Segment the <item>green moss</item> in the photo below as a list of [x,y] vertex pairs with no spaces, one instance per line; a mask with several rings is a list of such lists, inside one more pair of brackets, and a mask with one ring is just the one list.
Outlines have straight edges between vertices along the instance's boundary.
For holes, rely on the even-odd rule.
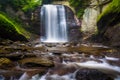
[[89,3],[89,0],[69,0],[70,6],[72,6],[75,10],[75,12],[78,18],[81,18],[83,14],[85,9]]
[[99,16],[97,21],[98,21],[104,16],[110,13],[120,13],[120,0],[114,0],[110,3],[109,4],[100,16]]
[[42,4],[42,0],[28,0],[26,6],[25,4],[22,8],[23,11],[33,10],[38,6]]
[[[16,36],[19,35],[23,35],[27,38],[29,38],[30,34],[24,29],[22,28],[20,24],[17,23],[13,20],[7,16],[3,13],[0,12],[0,29],[2,36],[3,36],[10,33],[11,35],[12,33],[14,37],[15,34]],[[2,34],[3,32],[4,34]],[[7,34],[5,34],[5,33],[6,33]]]
[[25,12],[34,10],[36,7],[37,6],[41,5],[42,4],[42,0],[3,0],[5,1],[1,0],[0,1],[0,6],[2,11],[5,11],[6,7],[6,6],[10,6],[11,7],[15,10],[18,11],[16,10],[21,10],[25,11]]
[[106,35],[106,31],[110,29],[110,28],[115,26],[116,25],[120,23],[120,0],[114,0],[110,3],[109,3],[102,13],[100,14],[97,20],[98,35],[98,36],[102,37],[100,38],[104,40],[102,41],[106,41],[110,40],[108,35],[107,37]]

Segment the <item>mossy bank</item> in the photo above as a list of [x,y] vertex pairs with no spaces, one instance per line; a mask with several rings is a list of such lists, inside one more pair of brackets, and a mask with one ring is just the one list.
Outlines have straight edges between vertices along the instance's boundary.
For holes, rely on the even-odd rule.
[[6,39],[10,39],[16,41],[16,40],[27,41],[27,38],[29,38],[29,34],[25,29],[21,27],[21,25],[16,22],[4,14],[2,13],[0,13],[0,37]]
[[114,0],[110,3],[109,3],[102,13],[100,14],[97,21],[98,31],[99,31],[98,34],[99,35],[103,38],[106,40],[104,41],[107,41],[110,45],[115,46],[119,46],[120,44],[119,40],[120,42],[120,31],[119,33],[120,27],[120,0]]

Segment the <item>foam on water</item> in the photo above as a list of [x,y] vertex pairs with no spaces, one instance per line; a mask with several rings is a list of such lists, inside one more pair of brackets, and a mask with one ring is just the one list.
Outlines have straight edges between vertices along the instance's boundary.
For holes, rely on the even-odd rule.
[[[70,66],[68,67],[72,66],[70,65],[74,66],[72,65],[76,66],[77,64],[77,68],[84,68],[95,69],[107,74],[116,75],[118,76],[113,79],[116,80],[120,80],[120,67],[115,65],[112,65],[106,62],[108,61],[106,60],[117,61],[120,59],[118,58],[110,57],[106,56],[103,58],[97,59],[100,61],[98,61],[95,59],[97,58],[92,55],[91,55],[88,57],[94,60],[91,60],[83,62],[72,62],[68,61],[66,62],[63,58],[63,60],[62,64],[66,66]],[[48,73],[47,73],[44,75],[38,78],[34,79],[31,80],[77,80],[75,79],[76,71],[73,73],[66,74],[61,76],[57,74],[54,74],[50,75],[48,70]],[[64,54],[63,55],[63,56],[74,57],[72,55]],[[76,56],[79,57],[81,56]]]
[[37,80],[76,80],[73,76],[72,72],[71,74],[62,75],[62,76],[56,74],[47,76],[48,75],[44,75]]
[[117,58],[105,56],[106,59],[109,60],[118,61],[120,59],[118,58]]
[[113,80],[120,80],[120,75],[119,75]]
[[105,61],[102,63],[101,63],[94,61],[86,61],[88,62],[78,63],[74,63],[81,67],[84,67],[93,69],[104,70],[108,70],[118,72],[120,73],[120,67],[111,65],[105,62]]

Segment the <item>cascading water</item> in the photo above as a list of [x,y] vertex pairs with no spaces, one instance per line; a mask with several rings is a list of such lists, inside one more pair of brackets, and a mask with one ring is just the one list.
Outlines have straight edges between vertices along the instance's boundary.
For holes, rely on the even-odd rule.
[[66,22],[65,9],[63,5],[43,5],[41,9],[41,20],[42,26],[41,24],[42,29],[41,30],[43,31],[41,31],[44,35],[41,36],[41,42],[48,42],[52,43],[59,42],[66,42],[68,41],[67,34],[67,27]]

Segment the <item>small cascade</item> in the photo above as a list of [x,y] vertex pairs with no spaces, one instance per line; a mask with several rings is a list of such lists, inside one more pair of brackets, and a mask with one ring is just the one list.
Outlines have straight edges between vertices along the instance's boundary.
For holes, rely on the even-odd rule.
[[[86,55],[76,54],[69,54],[65,53],[60,56],[64,56],[64,57],[61,63],[58,62],[57,67],[56,65],[53,69],[49,69],[47,73],[43,75],[39,75],[33,76],[31,80],[82,80],[80,79],[85,80],[83,79],[88,80],[88,79],[95,80],[104,80],[102,79],[107,80],[111,79],[114,80],[120,80],[120,66],[114,64],[114,65],[109,62],[110,61],[112,61],[116,63],[117,62],[119,62],[120,58],[107,56],[103,57],[97,57],[93,55],[85,56]],[[53,54],[52,54],[54,58],[57,57]],[[93,76],[96,74],[97,77]],[[76,58],[77,60],[74,59]],[[51,54],[50,52],[49,54]],[[72,58],[72,62],[71,60]]]
[[66,42],[68,41],[67,34],[67,27],[66,22],[65,9],[63,5],[43,5],[41,9],[41,21],[42,23],[41,28],[42,26],[41,30],[43,31],[41,31],[43,35],[41,37],[41,42],[48,42],[52,43],[61,42]]

